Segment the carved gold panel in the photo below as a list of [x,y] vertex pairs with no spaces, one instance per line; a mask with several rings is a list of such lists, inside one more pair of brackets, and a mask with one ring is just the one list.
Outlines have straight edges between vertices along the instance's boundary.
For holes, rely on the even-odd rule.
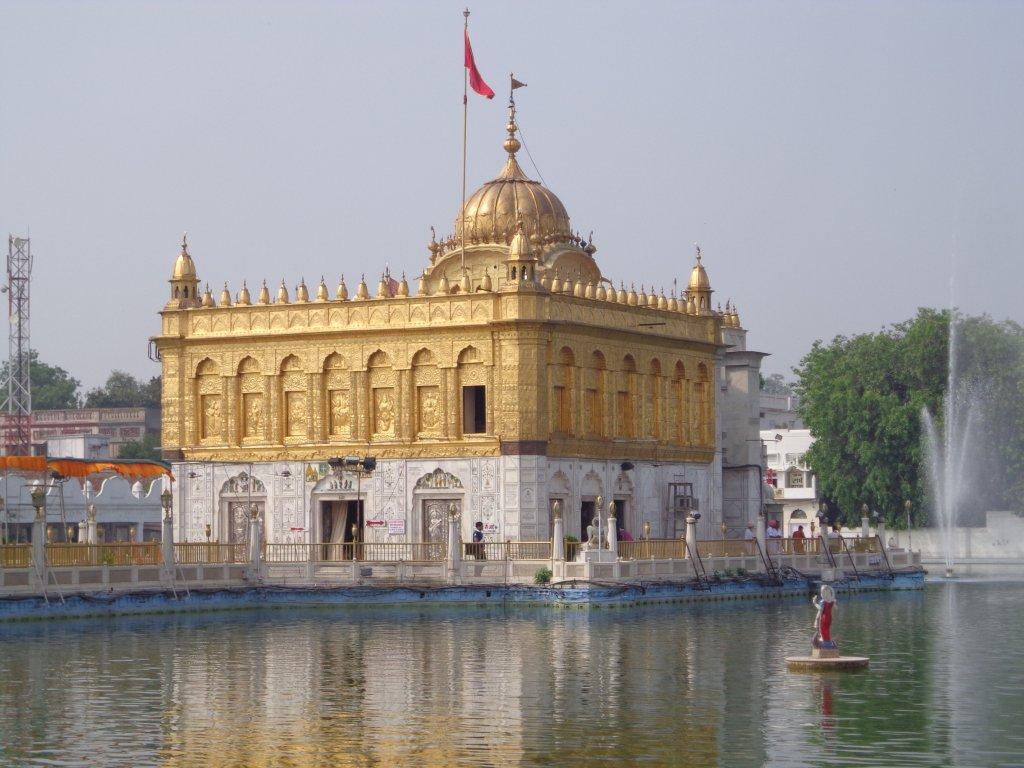
[[436,436],[440,434],[442,420],[441,411],[440,390],[439,386],[419,386],[417,390],[417,408],[418,424],[417,435]]
[[306,392],[287,391],[285,395],[285,432],[287,437],[307,437],[307,397]]
[[201,440],[220,440],[223,415],[222,408],[222,396],[218,394],[202,394],[200,398],[200,410]]
[[243,438],[253,439],[262,437],[265,424],[265,406],[263,393],[245,392],[242,397],[242,432]]
[[348,437],[351,433],[351,415],[350,392],[346,389],[331,389],[328,396],[329,410],[328,418],[329,422],[329,434],[333,437]]
[[396,432],[396,409],[394,387],[375,387],[372,391],[373,415],[373,433],[374,438],[382,439],[393,438]]

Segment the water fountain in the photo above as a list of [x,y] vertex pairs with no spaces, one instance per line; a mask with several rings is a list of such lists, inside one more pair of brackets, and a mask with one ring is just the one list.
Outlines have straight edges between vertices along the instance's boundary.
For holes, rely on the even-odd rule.
[[958,511],[966,500],[966,494],[972,486],[976,453],[973,441],[980,413],[980,396],[968,382],[962,382],[957,352],[959,336],[956,315],[954,310],[951,314],[949,334],[947,390],[943,398],[941,436],[934,416],[925,405],[922,409],[922,418],[928,489],[940,538],[946,577],[951,578],[954,573],[953,565],[955,546],[954,536]]

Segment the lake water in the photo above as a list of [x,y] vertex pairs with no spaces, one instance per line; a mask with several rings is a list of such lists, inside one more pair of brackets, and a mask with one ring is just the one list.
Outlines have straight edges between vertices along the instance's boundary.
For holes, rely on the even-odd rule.
[[301,609],[0,625],[0,766],[244,766],[541,765],[626,764],[702,766],[1019,766],[1024,764],[1024,583],[951,583],[929,585],[921,592],[840,597],[835,625],[844,651],[871,656],[870,671],[828,675],[790,674],[783,657],[807,650],[814,611],[806,600],[589,610],[497,608]]

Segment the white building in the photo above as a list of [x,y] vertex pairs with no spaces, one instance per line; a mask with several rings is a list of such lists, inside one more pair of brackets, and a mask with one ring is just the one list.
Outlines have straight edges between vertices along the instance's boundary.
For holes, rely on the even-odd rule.
[[808,429],[771,429],[761,431],[760,436],[765,449],[768,480],[774,487],[774,503],[782,508],[780,522],[784,535],[788,537],[802,524],[805,534],[810,535],[810,522],[815,522],[820,500],[816,477],[807,465],[805,455],[815,440]]

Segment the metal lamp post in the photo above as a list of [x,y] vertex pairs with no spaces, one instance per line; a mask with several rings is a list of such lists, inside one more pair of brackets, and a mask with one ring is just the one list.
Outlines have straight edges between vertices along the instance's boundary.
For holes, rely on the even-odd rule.
[[909,500],[905,500],[904,505],[907,522],[907,534],[908,540],[907,549],[910,553],[912,540],[911,535],[911,518],[912,502]]
[[165,573],[173,574],[174,560],[172,507],[173,495],[169,487],[165,487],[159,496],[163,512],[161,538],[161,550]]

